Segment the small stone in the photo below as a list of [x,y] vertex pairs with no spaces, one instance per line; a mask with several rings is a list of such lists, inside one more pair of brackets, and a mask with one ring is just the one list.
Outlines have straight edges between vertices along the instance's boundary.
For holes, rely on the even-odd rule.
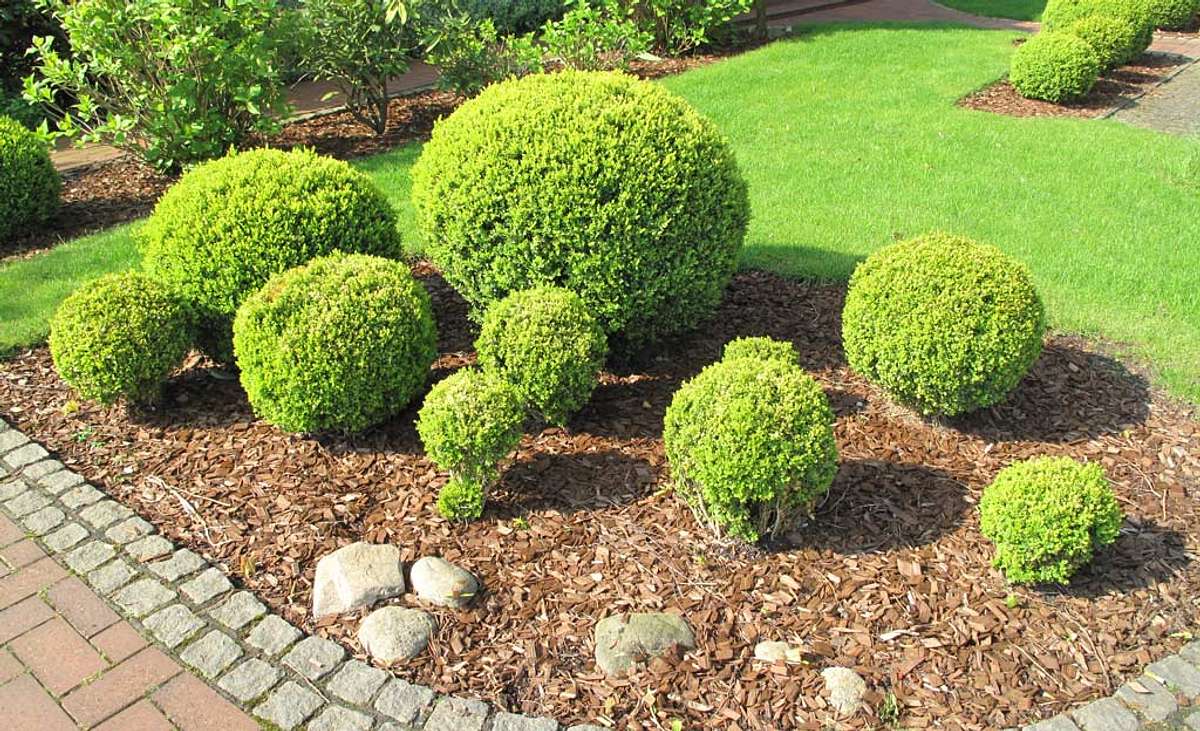
[[148,564],[147,569],[152,573],[169,582],[173,582],[204,567],[206,563],[203,558],[188,549],[178,549],[169,559]]
[[39,482],[44,488],[53,494],[59,495],[70,489],[75,488],[83,484],[84,480],[82,476],[74,472],[64,469],[64,470],[48,475],[40,479]]
[[662,656],[674,648],[695,649],[694,634],[686,622],[678,615],[662,613],[634,613],[626,615],[614,615],[601,620],[594,631],[596,663],[605,673],[611,675],[628,672],[641,658]]
[[419,560],[411,567],[411,578],[413,589],[422,600],[438,606],[457,608],[465,606],[473,600],[479,589],[478,582],[471,573],[446,561],[439,557],[426,557]]
[[113,601],[127,613],[135,617],[140,618],[167,604],[175,598],[175,593],[155,580],[146,578],[134,582],[119,590],[113,597]]
[[281,653],[300,637],[302,633],[295,627],[276,615],[267,615],[250,633],[247,637],[247,642],[269,656],[274,657]]
[[1052,718],[1027,727],[1026,731],[1080,731],[1074,722],[1065,716],[1057,716]]
[[333,676],[328,685],[329,691],[346,702],[356,705],[365,706],[376,691],[381,687],[388,677],[388,673],[358,660],[350,660]]
[[405,590],[405,584],[398,548],[388,545],[377,545],[358,542],[344,547],[322,558],[317,564],[313,592],[313,616],[317,618],[370,606],[379,600],[399,595]]
[[779,641],[764,641],[756,644],[754,651],[754,657],[758,660],[771,663],[782,661],[797,663],[801,662],[801,648],[790,643]]
[[82,526],[76,523],[69,523],[44,538],[45,545],[54,553],[60,553],[75,546],[89,535],[87,530]]
[[1119,687],[1115,694],[1116,698],[1137,711],[1148,720],[1156,722],[1162,721],[1178,710],[1178,704],[1174,695],[1154,679],[1144,675]]
[[308,731],[367,731],[371,727],[373,720],[370,716],[338,706],[330,706],[306,726]]
[[79,516],[87,523],[99,530],[116,522],[130,517],[134,514],[130,509],[111,500],[102,500],[80,511]]
[[271,665],[257,658],[252,658],[233,669],[220,679],[217,685],[242,703],[246,703],[261,696],[273,687],[282,675],[280,671]]
[[821,674],[828,692],[831,706],[840,714],[844,716],[850,716],[856,713],[862,708],[864,696],[867,690],[866,682],[858,673],[848,668],[834,666],[824,669]]
[[49,453],[41,446],[35,443],[28,443],[6,455],[3,460],[6,467],[11,470],[15,471],[39,461],[49,456]]
[[115,556],[115,549],[109,544],[98,541],[92,541],[75,549],[65,556],[65,561],[70,569],[78,574],[86,574],[109,560]]
[[14,478],[6,481],[0,485],[0,502],[7,502],[30,490],[29,486],[22,480]]
[[135,516],[114,525],[106,530],[105,537],[110,541],[116,544],[123,545],[152,533],[154,528],[149,522],[139,517]]
[[404,726],[409,727],[417,726],[425,711],[433,701],[436,695],[432,690],[426,687],[409,683],[399,679],[394,679],[386,684],[375,701],[374,708],[381,713],[397,721]]
[[78,510],[85,506],[93,504],[103,499],[104,494],[92,486],[87,484],[82,484],[62,495],[59,499],[63,505],[72,510]]
[[214,678],[226,669],[244,653],[236,642],[220,631],[213,630],[186,647],[178,657],[208,678]]
[[492,731],[558,731],[559,727],[558,723],[552,719],[542,718],[536,718],[504,712],[498,712],[494,718],[491,727]]
[[358,638],[365,651],[374,658],[386,664],[410,660],[425,650],[431,637],[436,630],[436,624],[432,617],[422,610],[388,606],[372,612],[359,626]]
[[444,696],[438,699],[430,716],[423,727],[424,731],[482,731],[488,716],[489,708],[485,702]]
[[136,561],[145,563],[171,554],[174,550],[173,544],[165,538],[159,535],[151,535],[126,545],[124,549],[128,555]]
[[23,476],[27,479],[39,482],[44,478],[54,473],[64,469],[64,465],[59,461],[55,459],[45,459],[27,466],[22,471]]
[[321,706],[323,701],[319,695],[293,681],[288,681],[272,692],[266,700],[253,709],[255,715],[273,724],[284,731],[289,731],[301,725]]
[[1153,677],[1169,689],[1178,690],[1190,698],[1200,697],[1200,670],[1188,663],[1181,657],[1176,655],[1167,657],[1148,666],[1145,671],[1147,675]]
[[87,574],[87,581],[98,593],[107,596],[128,583],[136,574],[132,567],[122,559],[118,558],[92,571]]
[[4,507],[14,516],[19,518],[40,510],[51,504],[51,499],[39,491],[29,490],[4,503]]
[[283,663],[308,679],[314,681],[319,679],[333,670],[345,655],[345,650],[338,644],[326,639],[314,636],[310,636],[298,643],[283,659]]
[[1137,731],[1139,724],[1136,716],[1118,701],[1112,698],[1103,698],[1075,710],[1071,714],[1076,724],[1084,731]]
[[195,635],[199,630],[205,626],[204,622],[185,606],[181,604],[174,604],[147,617],[143,622],[146,628],[167,647],[173,649]]
[[214,620],[232,630],[238,630],[267,613],[267,608],[250,593],[245,591],[240,591],[229,597],[225,602],[210,610],[209,614]]
[[1200,665],[1200,641],[1193,641],[1182,648],[1179,654],[1186,660],[1194,665]]
[[18,430],[9,428],[0,432],[0,454],[6,453],[30,443],[30,439]]
[[53,506],[48,506],[25,516],[20,519],[25,528],[35,535],[43,536],[59,526],[65,521],[66,517],[63,511]]
[[217,596],[229,591],[233,588],[231,583],[228,579],[219,569],[212,567],[202,572],[195,577],[181,585],[180,589],[189,600],[198,605],[202,605]]

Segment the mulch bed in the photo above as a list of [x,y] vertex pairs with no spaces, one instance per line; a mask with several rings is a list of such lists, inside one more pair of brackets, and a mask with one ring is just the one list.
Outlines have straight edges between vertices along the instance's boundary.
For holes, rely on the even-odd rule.
[[959,100],[959,106],[1017,117],[1063,117],[1094,118],[1102,115],[1125,101],[1138,97],[1191,62],[1188,58],[1170,54],[1146,53],[1128,65],[1106,72],[1087,96],[1073,102],[1055,103],[1023,98],[1006,78]]
[[[569,429],[547,429],[524,440],[482,520],[465,526],[445,522],[435,514],[434,499],[445,478],[425,459],[414,428],[415,405],[387,425],[355,438],[288,436],[254,418],[236,381],[218,379],[199,361],[168,384],[164,408],[143,413],[76,403],[41,348],[0,365],[0,399],[9,418],[170,537],[222,563],[236,579],[297,625],[343,641],[356,653],[357,614],[313,624],[307,615],[316,560],[355,539],[396,544],[407,561],[438,553],[480,575],[486,591],[467,611],[438,611],[441,631],[427,655],[395,671],[404,678],[569,722],[609,718],[618,728],[660,729],[681,718],[685,728],[818,729],[832,716],[820,694],[819,670],[834,663],[854,667],[869,680],[873,708],[894,693],[903,727],[992,729],[1019,725],[1109,693],[1146,663],[1179,647],[1197,622],[1200,573],[1194,559],[1200,547],[1200,427],[1184,408],[1150,391],[1144,379],[1082,341],[1052,336],[1039,362],[1008,403],[948,425],[925,422],[895,407],[847,368],[837,335],[844,288],[796,283],[763,272],[737,274],[719,313],[700,331],[612,369]],[[664,410],[680,382],[719,357],[722,344],[736,336],[765,334],[795,342],[804,365],[824,386],[836,411],[841,471],[810,523],[767,550],[733,551],[707,540],[688,509],[670,493],[660,434]],[[1003,465],[1039,453],[1069,455],[1103,463],[1129,516],[1119,540],[1067,587],[1010,589],[990,564],[990,548],[979,532],[975,506],[982,489]],[[606,680],[593,665],[592,629],[599,618],[622,611],[681,611],[696,630],[699,650],[620,680]],[[436,305],[441,343],[435,378],[471,360],[472,331],[462,302],[430,268],[417,265]],[[795,640],[804,646],[808,664],[766,666],[751,659],[753,645],[763,639]],[[870,710],[847,725],[881,725]]]

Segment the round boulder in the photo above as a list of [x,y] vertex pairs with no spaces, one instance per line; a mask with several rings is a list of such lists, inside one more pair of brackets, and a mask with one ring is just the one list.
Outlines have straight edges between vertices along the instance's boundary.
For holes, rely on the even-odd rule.
[[633,613],[626,615],[616,615],[605,618],[598,623],[594,632],[596,663],[607,675],[616,675],[628,672],[636,663],[645,659],[662,656],[676,648],[695,649],[695,636],[688,624],[680,616],[664,613]]
[[358,640],[369,655],[386,664],[410,660],[425,650],[436,628],[435,620],[423,610],[389,606],[374,611],[362,621],[358,631]]
[[322,558],[317,564],[313,595],[313,615],[315,619],[370,606],[380,600],[402,594],[406,588],[398,548],[388,545],[379,545],[357,542],[344,547]]
[[471,602],[479,590],[479,584],[471,573],[439,557],[426,557],[419,560],[412,566],[411,577],[413,589],[420,599],[433,605],[454,608],[462,608]]
[[848,668],[835,666],[824,669],[821,674],[825,684],[831,706],[840,714],[844,716],[850,716],[858,712],[863,707],[863,699],[867,689],[866,681],[856,672]]

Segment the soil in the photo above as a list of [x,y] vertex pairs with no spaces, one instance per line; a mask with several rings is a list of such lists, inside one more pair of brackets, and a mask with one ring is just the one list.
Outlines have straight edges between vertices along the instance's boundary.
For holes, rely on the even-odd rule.
[[[847,368],[838,337],[844,287],[792,282],[760,271],[737,275],[718,314],[700,331],[609,369],[590,404],[565,429],[547,428],[524,439],[480,522],[450,525],[437,516],[433,502],[445,478],[425,458],[413,425],[416,405],[381,427],[354,438],[289,436],[254,418],[238,385],[197,358],[167,385],[164,407],[140,411],[78,403],[56,376],[44,347],[0,365],[0,399],[8,418],[173,539],[208,556],[289,620],[361,652],[354,637],[361,614],[311,622],[308,611],[316,561],[335,548],[357,540],[395,543],[406,561],[437,553],[479,575],[486,590],[468,610],[437,610],[441,630],[427,655],[394,670],[399,676],[517,710],[571,722],[607,720],[618,728],[660,729],[681,718],[684,728],[818,729],[834,721],[821,692],[820,669],[835,664],[854,667],[868,679],[870,709],[896,701],[901,728],[991,729],[1018,726],[1110,693],[1144,665],[1183,644],[1200,615],[1200,514],[1200,426],[1186,409],[1149,390],[1144,379],[1082,340],[1050,336],[1040,360],[1007,403],[951,423],[926,422],[896,407]],[[724,342],[742,335],[767,335],[794,341],[804,366],[823,385],[837,414],[839,476],[809,522],[779,545],[736,551],[708,539],[686,506],[671,493],[661,441],[663,413],[679,383],[719,357]],[[1128,516],[1118,541],[1065,587],[1010,588],[990,564],[991,548],[979,532],[975,507],[983,487],[1011,461],[1040,454],[1068,455],[1102,463]],[[699,649],[681,658],[659,660],[627,679],[606,679],[594,668],[592,638],[595,622],[613,612],[658,610],[682,613],[696,631]],[[416,267],[432,294],[441,334],[435,379],[472,360],[473,331],[464,304],[428,266]],[[753,645],[764,638],[802,643],[806,663],[768,666],[752,660]],[[845,725],[862,728],[892,721],[869,709]]]

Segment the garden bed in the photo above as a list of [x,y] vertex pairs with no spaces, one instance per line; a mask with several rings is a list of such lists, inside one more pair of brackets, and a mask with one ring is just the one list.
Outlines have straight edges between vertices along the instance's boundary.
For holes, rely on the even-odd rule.
[[[238,384],[196,362],[168,386],[163,411],[134,413],[76,402],[55,374],[44,347],[0,365],[0,398],[10,419],[172,538],[225,564],[231,575],[294,623],[355,646],[358,615],[331,618],[314,627],[309,612],[315,563],[330,550],[356,540],[394,543],[406,561],[438,553],[481,576],[486,591],[468,611],[439,611],[440,633],[428,653],[396,672],[449,692],[487,698],[506,708],[576,721],[610,718],[620,727],[655,728],[682,717],[685,727],[816,728],[831,715],[820,695],[820,669],[832,663],[854,667],[869,680],[873,708],[894,693],[903,727],[1001,728],[1025,723],[1109,693],[1142,665],[1181,645],[1200,614],[1200,571],[1192,559],[1200,546],[1200,427],[1182,407],[1150,393],[1143,379],[1081,341],[1056,337],[1009,402],[953,424],[929,424],[893,406],[846,367],[837,335],[844,287],[801,284],[763,273],[738,274],[719,313],[700,331],[606,373],[593,399],[567,430],[548,429],[525,440],[480,522],[459,526],[440,519],[432,506],[443,478],[426,459],[413,426],[415,409],[357,438],[289,436],[255,419]],[[723,343],[736,336],[765,334],[795,342],[804,367],[825,387],[838,417],[839,475],[810,524],[765,551],[731,551],[709,541],[685,506],[670,493],[660,437],[663,413],[679,383],[719,357]],[[1065,588],[1011,590],[989,564],[991,548],[979,533],[975,505],[983,485],[1011,461],[1048,452],[1097,461],[1105,466],[1128,517],[1119,540]],[[611,612],[662,610],[681,612],[696,630],[699,650],[677,661],[660,661],[624,681],[606,679],[594,667],[591,640],[594,623]],[[473,334],[461,300],[423,264],[417,270],[432,292],[440,330],[439,376],[471,360]],[[803,644],[808,664],[770,667],[751,659],[758,640],[790,640]],[[855,723],[879,725],[868,713]]]

